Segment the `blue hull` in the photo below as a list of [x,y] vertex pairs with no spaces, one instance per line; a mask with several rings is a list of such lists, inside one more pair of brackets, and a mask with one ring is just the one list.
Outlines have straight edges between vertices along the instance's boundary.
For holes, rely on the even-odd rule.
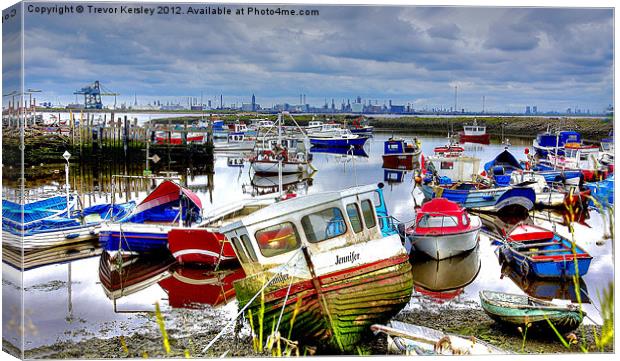
[[108,251],[126,251],[142,253],[155,252],[166,250],[168,246],[168,233],[153,233],[123,232],[122,235],[118,232],[102,231],[99,234],[99,241],[103,248]]
[[439,197],[455,202],[468,209],[478,209],[482,208],[494,211],[499,211],[503,208],[510,206],[519,205],[530,211],[533,207],[535,202],[535,191],[531,188],[516,188],[510,187],[494,188],[483,190],[464,190],[441,188],[437,187],[433,188],[427,185],[422,185],[423,192],[428,198]]
[[364,137],[360,137],[353,139],[330,139],[310,138],[310,143],[315,146],[332,147],[348,147],[352,146],[357,147],[361,147],[364,145],[368,138]]
[[[555,259],[539,259],[524,252],[519,251],[508,244],[502,245],[499,251],[506,261],[514,265],[514,269],[524,276],[531,276],[541,278],[569,278],[577,275],[581,277],[587,273],[591,262],[591,257],[581,258],[577,258],[576,264],[574,254],[570,251],[571,242],[563,238],[561,241],[563,245],[544,246],[539,248],[546,251],[543,256],[549,256]],[[588,255],[578,246],[576,251],[578,255]],[[557,236],[553,240],[560,240]],[[543,255],[542,252],[537,254]]]

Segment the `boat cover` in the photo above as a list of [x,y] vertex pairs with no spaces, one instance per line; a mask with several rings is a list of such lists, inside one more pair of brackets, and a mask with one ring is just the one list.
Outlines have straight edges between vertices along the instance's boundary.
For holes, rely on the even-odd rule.
[[520,163],[508,150],[505,150],[499,154],[499,155],[489,162],[484,165],[484,169],[487,174],[491,174],[491,170],[496,166],[500,166],[507,170],[524,169]]

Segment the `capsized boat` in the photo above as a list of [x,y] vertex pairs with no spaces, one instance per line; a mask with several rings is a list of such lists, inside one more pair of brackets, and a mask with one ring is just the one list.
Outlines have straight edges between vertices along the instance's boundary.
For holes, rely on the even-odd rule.
[[567,304],[569,305],[560,305],[526,296],[486,290],[482,290],[479,294],[481,305],[485,312],[497,322],[518,326],[524,326],[531,323],[530,327],[548,329],[550,328],[548,322],[551,322],[560,333],[565,333],[574,330],[581,324],[583,317],[586,313],[579,309],[579,305]]
[[421,252],[435,259],[439,260],[451,257],[473,249],[478,245],[481,226],[480,217],[469,215],[466,210],[454,202],[441,198],[436,198],[426,203],[417,211],[415,224],[406,230],[407,237],[410,241],[413,248],[416,252]]
[[198,196],[190,190],[182,187],[173,181],[166,180],[161,183],[141,202],[135,207],[131,213],[124,217],[114,221],[103,223],[99,235],[100,242],[107,251],[148,252],[166,249],[168,244],[168,233],[175,228],[185,228],[199,221],[202,208],[202,203]]
[[[388,213],[383,197],[382,186],[368,185],[337,191],[312,194],[285,200],[256,212],[234,223],[225,226],[220,229],[232,243],[247,277],[234,283],[239,307],[249,307],[254,324],[258,325],[258,316],[265,321],[264,332],[279,331],[283,334],[290,334],[292,339],[350,352],[373,323],[385,322],[401,310],[409,301],[413,285],[409,258],[397,230]],[[279,330],[275,328],[280,315]]]
[[415,354],[420,355],[475,355],[498,354],[506,354],[506,352],[496,347],[478,339],[472,336],[466,336],[447,334],[434,329],[422,326],[414,325],[398,321],[391,321],[386,325],[382,325],[376,324],[371,326],[371,330],[376,334],[383,333],[387,335],[388,350],[399,353],[403,353],[407,355]]
[[584,276],[588,271],[592,257],[579,246],[574,245],[574,252],[572,242],[556,233],[535,225],[519,225],[509,232],[505,242],[498,249],[501,264],[505,262],[513,264],[524,276],[531,276],[543,278],[569,278],[576,275],[580,277]]
[[191,268],[187,267],[173,266],[171,269],[170,276],[159,281],[159,285],[167,292],[169,305],[174,308],[202,309],[207,306],[216,307],[226,304],[235,298],[235,291],[233,285],[234,281],[244,278],[245,274],[242,268],[228,269],[222,269],[217,271],[198,268]]

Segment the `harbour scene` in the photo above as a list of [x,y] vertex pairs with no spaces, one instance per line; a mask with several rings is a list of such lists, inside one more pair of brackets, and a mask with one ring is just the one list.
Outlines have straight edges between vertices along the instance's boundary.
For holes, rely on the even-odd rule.
[[[614,352],[614,155],[614,112],[610,95],[602,89],[604,105],[568,91],[563,95],[585,105],[560,110],[566,103],[546,99],[517,101],[520,111],[498,109],[507,98],[478,94],[468,83],[443,83],[443,105],[421,105],[388,92],[382,106],[370,96],[335,99],[304,94],[328,90],[315,83],[315,89],[271,94],[259,105],[260,96],[236,96],[231,89],[180,98],[150,92],[142,103],[113,77],[81,79],[63,93],[37,85],[3,94],[2,130],[3,158],[2,207],[3,351],[21,358],[154,358],[406,355],[570,354]],[[603,10],[591,18],[607,19],[608,11]],[[193,94],[203,86],[186,85]],[[329,13],[329,7],[317,7],[322,15]]]

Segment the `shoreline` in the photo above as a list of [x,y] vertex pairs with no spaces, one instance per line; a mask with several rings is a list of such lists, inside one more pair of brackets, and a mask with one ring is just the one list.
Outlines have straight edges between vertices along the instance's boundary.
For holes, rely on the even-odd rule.
[[[30,359],[37,358],[114,358],[125,357],[140,358],[146,354],[149,358],[160,357],[185,357],[187,351],[190,357],[251,357],[272,356],[266,351],[262,353],[254,352],[248,326],[246,321],[242,332],[235,335],[232,329],[213,345],[206,354],[201,351],[217,334],[219,330],[210,330],[189,336],[177,329],[167,330],[171,349],[170,353],[166,353],[163,347],[161,334],[154,330],[122,337],[102,338],[96,337],[76,342],[70,341],[63,341],[25,351],[25,357]],[[527,336],[522,349],[523,337],[518,331],[496,323],[486,315],[476,303],[472,302],[464,307],[453,308],[451,304],[437,304],[430,302],[416,303],[416,309],[406,309],[397,314],[393,319],[423,326],[434,328],[444,332],[466,336],[473,336],[505,350],[510,354],[527,354],[582,353],[578,344],[567,348],[553,335],[547,335],[532,333]],[[382,335],[375,336],[370,334],[360,346],[357,355],[388,355],[386,337]],[[582,324],[574,333],[580,343],[585,338],[585,345],[589,352],[596,352],[593,331],[600,333],[600,326]],[[316,356],[339,355],[338,352],[318,350]],[[3,340],[3,349],[16,351],[14,346]],[[603,352],[613,352],[613,346],[609,346]],[[303,349],[299,352],[303,355]]]

